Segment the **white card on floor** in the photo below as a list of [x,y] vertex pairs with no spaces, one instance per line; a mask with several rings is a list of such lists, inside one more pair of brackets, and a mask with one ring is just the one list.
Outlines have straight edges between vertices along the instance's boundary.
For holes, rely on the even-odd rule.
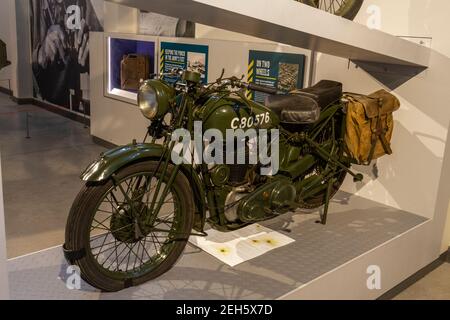
[[208,230],[208,237],[202,237],[194,236],[189,239],[191,243],[228,265],[232,267],[236,266],[244,262],[260,256],[268,252],[282,247],[294,242],[295,240],[275,231],[257,224],[254,224],[239,230],[226,233],[214,230]]

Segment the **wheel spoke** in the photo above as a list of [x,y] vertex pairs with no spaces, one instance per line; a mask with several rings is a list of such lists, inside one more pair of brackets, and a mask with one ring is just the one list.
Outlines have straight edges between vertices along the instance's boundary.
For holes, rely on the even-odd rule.
[[[180,208],[172,189],[166,183],[153,174],[138,174],[119,181],[108,191],[100,202],[92,221],[91,226],[90,250],[94,258],[102,268],[109,272],[117,273],[125,275],[146,268],[154,268],[165,259],[164,253],[168,252],[173,244],[172,235],[177,232],[175,222]],[[160,203],[159,215],[153,215],[154,225],[146,227],[146,219],[151,213],[149,209],[151,205],[155,206]],[[159,185],[160,189],[159,195],[155,191]]]

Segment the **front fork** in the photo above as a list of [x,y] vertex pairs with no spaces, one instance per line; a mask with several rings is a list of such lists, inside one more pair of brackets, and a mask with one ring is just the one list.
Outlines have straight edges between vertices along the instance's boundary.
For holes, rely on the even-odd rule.
[[[159,177],[150,207],[144,221],[147,226],[153,226],[158,218],[158,215],[164,204],[165,199],[168,195],[181,169],[181,164],[173,165],[174,169],[171,173],[164,187],[162,186],[164,178],[167,175],[169,166],[172,162],[171,157],[177,142],[172,140],[172,137],[169,133],[166,137],[163,147],[164,152],[160,159],[156,169],[151,178],[147,182],[144,189],[148,191],[151,186],[151,182],[157,173]],[[193,125],[192,114],[190,106],[192,102],[188,96],[184,95],[183,99],[180,105],[180,111],[178,120],[175,125],[176,128],[183,128],[187,117],[188,128],[192,133],[193,129]],[[182,238],[189,237],[190,235],[201,236],[207,236],[204,232],[197,234],[192,233],[185,235],[175,235]]]
[[[180,170],[180,165],[175,165],[175,167],[169,178],[165,184],[164,188],[162,188],[163,180],[167,173],[169,165],[171,162],[171,156],[176,144],[176,141],[172,141],[172,137],[169,133],[166,137],[163,147],[163,153],[159,161],[156,169],[151,178],[146,182],[145,189],[150,191],[151,183],[153,179],[158,173],[159,177],[155,190],[151,204],[147,215],[145,219],[145,224],[149,226],[153,226],[164,203],[165,198],[167,197]],[[189,103],[189,98],[184,94],[180,107],[180,111],[178,120],[174,126],[178,128],[181,128],[183,124],[185,116],[189,111],[188,105]]]

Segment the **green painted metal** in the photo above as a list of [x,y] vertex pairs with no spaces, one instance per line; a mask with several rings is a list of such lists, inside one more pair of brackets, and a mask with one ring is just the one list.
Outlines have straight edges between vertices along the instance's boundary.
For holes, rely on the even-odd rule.
[[[94,188],[108,185],[107,180],[112,186],[110,191],[116,190],[125,196],[119,200],[111,194],[112,216],[109,228],[114,241],[130,245],[130,256],[134,246],[143,239],[157,243],[158,239],[148,240],[146,235],[153,232],[163,233],[166,240],[157,252],[156,258],[147,263],[134,261],[133,273],[126,273],[126,280],[132,280],[144,274],[150,274],[162,266],[176,242],[186,241],[194,233],[184,230],[185,234],[181,234],[179,228],[189,212],[183,209],[172,194],[191,194],[195,204],[194,230],[203,236],[206,222],[216,229],[223,231],[236,230],[254,222],[266,220],[301,207],[308,201],[326,201],[325,210],[321,217],[322,224],[326,222],[329,201],[334,194],[336,184],[350,168],[344,157],[344,132],[345,118],[343,112],[344,105],[338,102],[323,109],[319,121],[312,125],[293,127],[283,126],[276,114],[264,106],[247,99],[244,92],[249,86],[237,78],[219,79],[211,85],[202,86],[196,73],[185,72],[182,76],[177,72],[181,82],[175,87],[161,80],[148,80],[142,87],[148,90],[142,97],[149,98],[142,113],[153,119],[148,131],[153,143],[135,143],[115,148],[104,153],[82,173],[81,178]],[[175,144],[172,140],[173,131],[182,128],[193,134],[195,121],[202,121],[203,132],[210,129],[218,130],[225,137],[230,130],[262,129],[279,129],[280,171],[273,176],[263,176],[259,173],[260,165],[197,164],[175,164],[171,157]],[[159,227],[168,221],[159,215],[171,194],[175,214],[171,230]],[[120,178],[126,172],[120,171],[135,163],[141,163],[135,175],[138,181],[131,181],[123,186]],[[118,268],[106,271],[102,264],[100,274],[112,280],[123,279],[124,273]],[[179,174],[184,175],[190,183],[188,190],[180,190],[176,182]],[[145,171],[141,165],[152,161],[152,170]],[[162,121],[169,112],[173,116],[169,124]],[[162,139],[162,145],[153,142]],[[153,185],[154,177],[158,182]]]
[[126,166],[130,164],[150,159],[158,159],[163,155],[164,151],[163,147],[161,145],[153,144],[143,144],[131,144],[110,150],[101,155],[100,159],[94,162],[82,173],[81,178],[83,181],[96,182],[101,182],[107,180],[115,173]]
[[[203,121],[203,130],[205,131],[209,129],[218,129],[225,137],[226,133],[226,130],[235,129],[241,129],[246,130],[252,128],[269,129],[276,128],[279,124],[279,119],[271,110],[259,104],[249,100],[245,101],[240,97],[228,95],[222,95],[213,95],[196,113],[197,119]],[[256,126],[255,118],[261,119],[261,125]]]
[[280,213],[284,210],[291,209],[296,197],[296,189],[292,182],[292,180],[284,178],[275,178],[275,179],[256,190],[245,200],[240,203],[238,213],[241,220],[245,222],[252,222],[265,220],[269,217],[276,215],[275,212]]
[[[224,89],[204,91],[194,84],[185,92],[179,92],[177,96],[163,80],[150,80],[146,83],[157,91],[164,107],[158,117],[162,118],[169,110],[169,105],[174,102],[177,111],[174,128],[185,128],[192,133],[194,121],[202,121],[204,132],[209,129],[217,129],[226,137],[227,130],[246,129],[281,129],[280,142],[280,169],[279,174],[255,186],[256,190],[240,205],[242,226],[254,219],[258,220],[270,217],[270,212],[292,203],[294,198],[323,191],[323,181],[328,178],[328,172],[345,167],[341,162],[340,155],[333,152],[333,148],[342,144],[340,140],[327,141],[323,144],[315,142],[315,138],[331,125],[343,108],[343,104],[337,103],[324,109],[318,122],[301,132],[293,133],[283,131],[278,116],[261,104],[246,99],[243,92],[233,93]],[[167,180],[171,183],[179,171],[189,179],[197,207],[196,230],[203,231],[206,219],[206,211],[209,210],[209,221],[214,227],[224,229],[234,229],[225,217],[225,202],[232,189],[227,183],[231,169],[226,165],[218,166],[212,169],[203,164],[196,168],[190,165],[175,166],[174,174]],[[144,143],[119,147],[104,153],[101,158],[88,167],[82,175],[84,181],[101,182],[112,177],[117,172],[131,163],[149,160],[161,161],[162,175],[166,172],[173,143],[170,143],[169,134],[164,145]],[[318,162],[326,160],[330,169],[318,176],[302,179]],[[161,204],[153,201],[151,210],[160,208]],[[257,126],[254,120],[261,119]],[[168,191],[166,186],[166,190],[160,190],[163,194]],[[197,105],[196,100],[201,99],[201,103]],[[185,78],[190,76],[185,74]]]
[[181,78],[185,81],[197,84],[201,82],[201,74],[197,72],[189,71],[187,71],[183,73],[183,78]]
[[[110,178],[117,172],[123,168],[134,163],[149,160],[159,161],[164,154],[164,148],[162,145],[141,143],[142,144],[131,144],[110,150],[101,155],[100,159],[94,162],[82,173],[81,178],[83,181],[100,183]],[[189,181],[192,189],[195,200],[197,213],[196,230],[203,230],[204,223],[206,216],[205,191],[200,177],[190,166],[182,165],[181,171]]]
[[317,160],[314,156],[309,154],[300,159],[300,157],[289,166],[287,168],[283,169],[283,172],[287,174],[290,178],[295,179],[299,178],[300,176],[304,174],[314,166]]

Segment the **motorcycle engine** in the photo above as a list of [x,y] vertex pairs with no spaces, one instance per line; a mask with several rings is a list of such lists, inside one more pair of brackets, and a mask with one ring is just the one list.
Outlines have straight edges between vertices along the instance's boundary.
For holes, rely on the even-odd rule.
[[234,188],[228,195],[225,202],[225,216],[229,222],[235,222],[239,220],[238,208],[241,200],[250,193],[244,188]]

